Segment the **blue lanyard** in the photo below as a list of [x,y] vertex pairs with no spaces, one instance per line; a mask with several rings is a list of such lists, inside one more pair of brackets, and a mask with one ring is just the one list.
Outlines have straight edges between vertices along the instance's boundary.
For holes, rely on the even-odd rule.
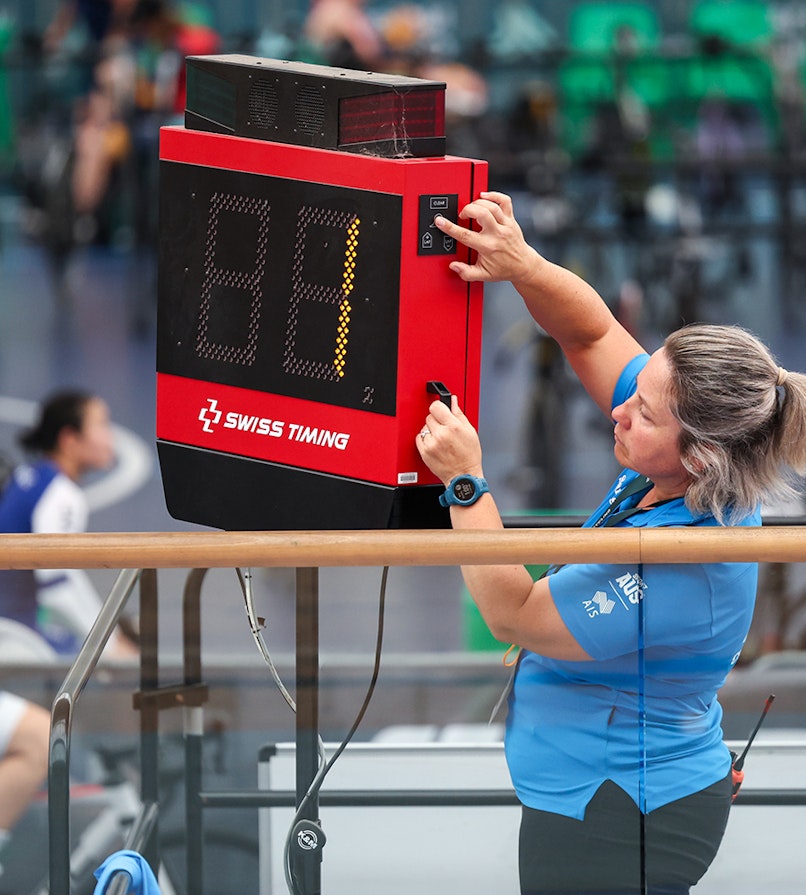
[[616,511],[618,507],[629,497],[640,493],[639,500],[653,487],[652,481],[646,476],[638,475],[619,496],[619,499],[606,508],[596,521],[590,526],[594,528],[612,526],[625,519],[648,508],[634,506],[624,510]]

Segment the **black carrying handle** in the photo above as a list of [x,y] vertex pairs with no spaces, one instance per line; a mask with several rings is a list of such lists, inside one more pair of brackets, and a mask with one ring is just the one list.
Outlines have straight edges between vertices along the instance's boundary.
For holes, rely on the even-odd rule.
[[427,391],[438,396],[440,401],[450,408],[452,395],[449,389],[440,381],[427,381]]

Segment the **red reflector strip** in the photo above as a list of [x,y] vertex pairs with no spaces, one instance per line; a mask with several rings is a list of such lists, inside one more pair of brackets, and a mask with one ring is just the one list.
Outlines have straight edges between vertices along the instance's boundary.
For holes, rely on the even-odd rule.
[[444,89],[398,93],[393,91],[341,99],[339,107],[339,145],[399,139],[412,139],[444,136],[445,112],[445,98]]

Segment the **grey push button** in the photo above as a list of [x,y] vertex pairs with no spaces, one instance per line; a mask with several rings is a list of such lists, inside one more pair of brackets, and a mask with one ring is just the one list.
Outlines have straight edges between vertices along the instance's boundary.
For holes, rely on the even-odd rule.
[[452,221],[456,222],[458,215],[458,194],[442,194],[438,195],[420,195],[419,200],[418,229],[418,255],[450,255],[456,253],[456,241],[439,230],[433,223],[435,215],[440,214]]

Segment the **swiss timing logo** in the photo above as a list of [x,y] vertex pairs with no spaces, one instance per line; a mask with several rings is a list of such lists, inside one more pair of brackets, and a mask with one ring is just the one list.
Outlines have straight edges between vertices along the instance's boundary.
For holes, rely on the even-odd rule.
[[307,445],[343,451],[347,449],[351,434],[302,423],[288,422],[230,410],[220,410],[217,399],[208,398],[198,414],[198,421],[201,422],[203,431],[213,434],[219,425],[230,434],[259,436],[292,441],[301,445]]

